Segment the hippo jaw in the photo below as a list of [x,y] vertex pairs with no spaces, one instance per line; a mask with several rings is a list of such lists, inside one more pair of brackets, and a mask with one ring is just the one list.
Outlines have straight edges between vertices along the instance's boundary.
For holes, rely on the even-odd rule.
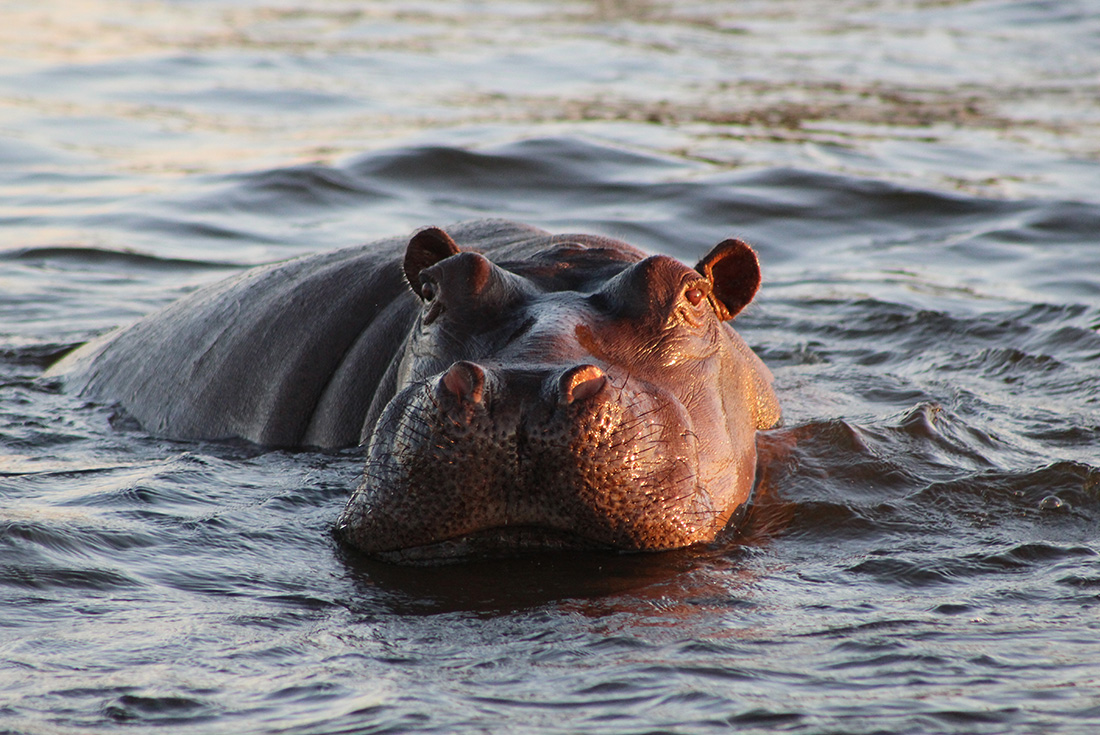
[[688,413],[675,397],[650,386],[639,387],[630,379],[613,380],[594,364],[561,371],[504,371],[460,361],[439,376],[404,390],[388,406],[371,441],[364,478],[338,521],[338,531],[349,543],[375,556],[406,562],[534,549],[662,550],[710,541],[730,514],[718,510],[700,480],[695,436]]

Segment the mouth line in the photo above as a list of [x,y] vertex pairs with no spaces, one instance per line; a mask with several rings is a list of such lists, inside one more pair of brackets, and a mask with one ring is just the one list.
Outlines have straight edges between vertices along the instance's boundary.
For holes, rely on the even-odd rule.
[[468,558],[486,559],[516,557],[526,553],[548,551],[617,551],[616,547],[569,532],[550,528],[524,525],[520,526],[503,526],[483,529],[452,538],[407,548],[372,552],[371,556],[383,561],[405,564],[436,564],[458,561]]

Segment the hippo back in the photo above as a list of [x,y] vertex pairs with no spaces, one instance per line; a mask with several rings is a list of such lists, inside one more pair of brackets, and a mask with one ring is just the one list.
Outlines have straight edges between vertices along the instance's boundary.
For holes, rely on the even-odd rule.
[[[402,257],[408,237],[396,238],[255,268],[200,290],[135,323],[98,338],[67,356],[51,370],[91,399],[116,403],[150,432],[173,439],[242,439],[269,446],[342,447],[360,443],[369,408],[420,307],[402,275]],[[455,225],[448,230],[461,246],[510,258],[536,250],[554,238],[536,228],[512,222],[491,220]]]

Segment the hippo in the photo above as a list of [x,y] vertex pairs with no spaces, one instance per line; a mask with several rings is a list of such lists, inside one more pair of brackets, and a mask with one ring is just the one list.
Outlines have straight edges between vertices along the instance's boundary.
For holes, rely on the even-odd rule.
[[768,369],[727,322],[751,302],[760,285],[759,261],[750,246],[737,238],[721,241],[692,268],[667,255],[650,255],[620,240],[585,234],[554,235],[527,225],[497,219],[422,229],[411,235],[253,268],[194,292],[133,324],[91,341],[63,358],[50,372],[93,401],[113,404],[151,433],[176,440],[240,440],[277,448],[365,447],[366,470],[336,524],[335,534],[347,544],[383,561],[417,562],[539,549],[665,550],[710,542],[750,500],[756,471],[756,434],[779,423],[780,411]]

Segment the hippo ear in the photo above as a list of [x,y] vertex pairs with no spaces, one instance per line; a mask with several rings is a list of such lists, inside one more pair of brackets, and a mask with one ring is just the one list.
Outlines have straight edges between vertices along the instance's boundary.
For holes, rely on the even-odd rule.
[[750,303],[760,286],[761,278],[759,263],[756,254],[748,244],[738,239],[727,239],[717,245],[695,265],[695,270],[704,275],[712,285],[712,302],[720,319],[724,321],[732,318]]
[[408,244],[403,263],[404,273],[409,284],[418,297],[422,296],[420,279],[419,275],[422,270],[444,259],[460,252],[459,247],[447,232],[437,227],[428,227],[417,232],[413,235]]

